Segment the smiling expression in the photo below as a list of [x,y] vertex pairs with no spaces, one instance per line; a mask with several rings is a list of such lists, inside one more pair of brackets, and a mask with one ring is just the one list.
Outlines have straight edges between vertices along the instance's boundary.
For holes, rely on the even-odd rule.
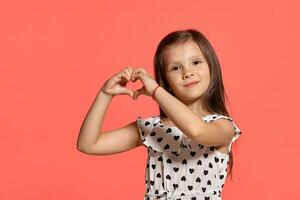
[[[194,101],[198,99],[207,89],[209,85],[210,81],[210,73],[208,64],[201,51],[198,45],[193,40],[189,40],[184,43],[174,44],[170,45],[163,53],[163,57],[165,70],[165,74],[167,81],[174,93],[180,100],[185,101]],[[187,87],[185,85],[195,81],[198,83],[191,85]]]

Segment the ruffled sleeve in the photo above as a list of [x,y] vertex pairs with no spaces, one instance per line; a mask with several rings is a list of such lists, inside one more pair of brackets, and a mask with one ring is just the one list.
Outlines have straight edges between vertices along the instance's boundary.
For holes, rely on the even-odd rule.
[[229,149],[228,154],[231,150],[232,146],[233,142],[234,142],[238,139],[242,132],[241,131],[235,123],[233,119],[230,117],[218,114],[213,114],[215,115],[209,115],[205,120],[208,122],[213,121],[219,119],[227,119],[231,121],[234,127],[234,132],[235,130],[234,136],[233,136],[229,145]]
[[143,118],[140,117],[142,116],[138,116],[136,120],[136,122],[142,142],[146,147],[150,147],[150,149],[153,145],[153,141],[150,136],[151,133],[153,128],[153,122],[154,118],[152,117],[143,119]]
[[171,153],[178,154],[180,147],[182,139],[182,135],[178,134],[174,128],[168,128],[163,126],[160,122],[159,118],[155,117],[142,118],[138,116],[136,121],[139,131],[142,142],[146,147],[159,152]]

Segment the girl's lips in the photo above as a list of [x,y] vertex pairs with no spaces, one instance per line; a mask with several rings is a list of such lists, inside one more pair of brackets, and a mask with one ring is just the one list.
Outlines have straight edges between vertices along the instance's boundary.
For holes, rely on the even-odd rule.
[[184,86],[186,87],[191,87],[195,86],[198,82],[195,82],[191,83],[187,85]]

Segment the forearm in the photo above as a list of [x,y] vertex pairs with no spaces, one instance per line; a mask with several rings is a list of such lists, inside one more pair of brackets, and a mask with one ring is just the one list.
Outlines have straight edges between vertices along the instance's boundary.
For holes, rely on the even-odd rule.
[[[174,97],[161,87],[159,87],[155,93],[154,99],[156,100],[160,107],[166,114],[177,127],[189,138],[194,138],[197,136],[196,134],[199,130],[199,123],[202,123],[202,119],[197,114],[192,111],[184,104],[181,101]],[[203,122],[202,126],[205,126],[204,122]],[[194,123],[196,122],[200,122],[198,123]]]
[[105,114],[110,103],[112,98],[114,98],[112,96],[108,95],[101,90],[100,90],[97,95],[84,120],[82,126],[81,126],[79,135],[77,141],[77,149],[82,150],[84,151],[94,144],[95,144],[99,137],[105,115]]

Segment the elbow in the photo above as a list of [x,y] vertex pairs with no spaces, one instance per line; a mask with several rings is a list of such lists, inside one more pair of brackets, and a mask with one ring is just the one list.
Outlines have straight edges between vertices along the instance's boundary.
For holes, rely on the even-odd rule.
[[201,144],[203,143],[201,135],[196,133],[197,134],[193,134],[190,138],[192,140],[198,143],[202,143]]
[[77,145],[77,150],[80,152],[86,153],[87,152],[83,149],[85,148],[80,147],[82,146]]
[[81,146],[78,138],[76,142],[76,147],[78,151],[82,151],[82,144]]
[[204,144],[205,143],[204,139],[203,134],[205,131],[204,132],[203,128],[197,127],[195,129],[190,132],[190,139],[198,143]]
[[88,148],[86,146],[82,145],[78,142],[77,141],[76,147],[78,151],[86,154],[89,154]]
[[198,126],[194,127],[190,132],[190,138],[195,141],[199,140],[199,137],[200,139],[203,132],[202,128]]
[[85,148],[77,146],[77,150],[82,153],[90,155],[92,153],[86,148]]
[[84,144],[83,139],[82,141],[79,137],[76,142],[76,146],[77,150],[81,152],[86,153],[87,149],[87,145]]
[[95,153],[95,151],[90,146],[86,147],[88,146],[77,145],[77,150],[82,153],[89,155],[101,155],[99,153]]

